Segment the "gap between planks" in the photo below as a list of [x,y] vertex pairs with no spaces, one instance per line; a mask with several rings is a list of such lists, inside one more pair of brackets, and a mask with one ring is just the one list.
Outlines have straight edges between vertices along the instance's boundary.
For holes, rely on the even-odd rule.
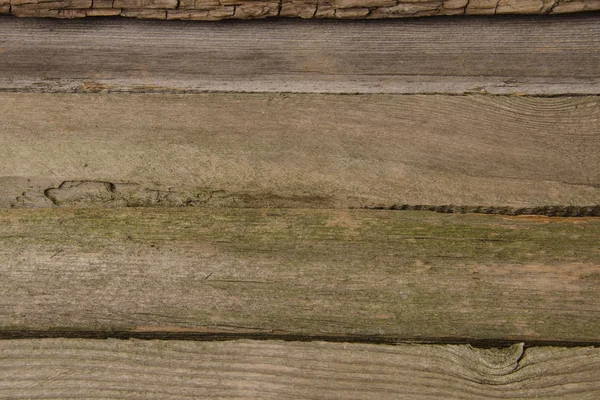
[[275,331],[258,333],[248,333],[248,327],[221,326],[202,329],[171,327],[140,327],[137,331],[101,330],[65,330],[58,328],[43,330],[0,330],[0,340],[30,340],[53,339],[100,340],[113,339],[118,340],[183,341],[210,342],[214,341],[227,342],[242,340],[266,341],[303,342],[317,342],[382,345],[466,345],[482,349],[499,348],[520,344],[526,348],[537,347],[561,347],[565,348],[584,347],[600,347],[600,341],[529,340],[485,339],[464,337],[412,338],[399,338],[371,335],[364,336],[352,335],[327,335],[307,334],[303,335],[279,332]]

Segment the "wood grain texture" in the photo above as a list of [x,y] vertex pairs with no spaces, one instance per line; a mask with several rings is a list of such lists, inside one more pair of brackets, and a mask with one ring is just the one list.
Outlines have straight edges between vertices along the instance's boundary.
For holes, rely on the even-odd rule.
[[572,348],[538,347],[523,349],[523,344],[501,349],[479,349],[468,346],[402,345],[391,346],[313,342],[309,343],[272,341],[194,342],[169,341],[69,340],[16,340],[0,341],[0,397],[14,399],[93,398],[148,399],[220,398],[269,399],[445,399],[478,399],[487,398],[526,399],[530,398],[591,400],[600,397],[600,348]]
[[600,14],[563,17],[486,18],[480,17],[371,21],[304,21],[286,20],[198,24],[183,22],[137,21],[116,19],[75,21],[3,18],[0,22],[0,91],[74,92],[123,91],[146,92],[192,92],[215,91],[369,93],[497,93],[557,95],[574,94],[600,94]]
[[439,205],[516,207],[571,206],[600,206],[600,102],[598,97],[546,98],[491,96],[446,96],[274,94],[122,95],[78,94],[5,94],[0,94],[0,113],[3,117],[0,139],[0,203],[2,207],[92,207],[184,205],[204,206],[333,208],[390,207],[402,205]]
[[592,343],[599,340],[600,218],[507,217],[472,215],[451,215],[405,211],[262,210],[178,208],[174,209],[127,208],[110,210],[0,210],[0,329],[6,331],[126,331],[133,332],[244,333],[298,337],[337,336],[352,338],[437,340],[454,339],[559,341]]
[[399,18],[425,16],[517,14],[546,14],[569,13],[600,10],[600,1],[596,0],[434,0],[427,1],[401,0],[268,0],[264,1],[248,0],[117,0],[110,1],[74,0],[1,0],[0,5],[0,13],[8,13],[22,17],[82,18],[87,17],[117,16],[169,20],[173,19],[210,21],[228,19],[259,19],[273,17],[360,19]]

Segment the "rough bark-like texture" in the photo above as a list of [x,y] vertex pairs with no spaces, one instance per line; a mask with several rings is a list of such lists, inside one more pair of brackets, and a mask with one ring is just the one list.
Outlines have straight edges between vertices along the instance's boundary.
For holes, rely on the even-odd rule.
[[[252,22],[236,21],[195,25],[149,21],[119,19],[67,20],[5,18],[0,24],[0,91],[77,92],[197,93],[210,91],[231,92],[266,92],[448,94],[474,93],[532,95],[600,94],[600,15],[581,14],[548,18],[527,17],[497,18],[477,17],[461,19],[412,19],[399,21],[302,21],[291,19]],[[190,18],[215,18],[217,13],[233,13],[234,4],[220,10],[177,10],[172,12]],[[166,14],[163,9],[126,10],[131,15]],[[287,13],[302,13],[293,3],[285,3]],[[112,14],[111,8],[99,8],[94,12]],[[348,15],[359,10],[351,7]]]
[[467,346],[407,345],[385,346],[354,344],[283,342],[276,341],[190,342],[174,341],[64,340],[39,340],[0,341],[0,397],[14,399],[89,398],[150,399],[311,399],[368,400],[391,399],[424,400],[453,399],[472,400],[497,398],[508,399],[542,398],[552,400],[590,400],[600,398],[600,348],[525,348],[520,343],[507,348],[480,349]]
[[114,0],[110,8],[114,10],[114,14],[94,11],[98,9],[106,9],[106,1],[93,2],[89,0],[62,0],[50,1],[28,0],[0,0],[0,13],[11,14],[21,17],[79,18],[88,16],[119,15],[138,18],[212,20],[227,19],[249,19],[273,17],[330,18],[395,18],[442,15],[485,14],[550,14],[600,10],[600,0],[447,0],[443,1],[387,0],[280,0],[272,1],[238,0],[183,1],[171,0]]
[[124,208],[111,210],[0,210],[0,333],[6,337],[32,330],[121,332],[185,332],[199,336],[230,333],[299,337],[332,336],[348,338],[444,340],[453,339],[600,342],[600,296],[600,218],[567,218],[449,215],[417,211],[254,210],[182,208],[178,209]]
[[530,212],[540,207],[561,206],[563,210],[549,215],[579,215],[566,206],[582,207],[583,215],[596,215],[600,204],[600,102],[597,96],[544,98],[493,96],[449,96],[266,94],[130,95],[72,94],[0,94],[0,113],[3,117],[0,139],[0,207],[62,207],[179,206],[223,207],[398,208],[407,205],[510,207]]

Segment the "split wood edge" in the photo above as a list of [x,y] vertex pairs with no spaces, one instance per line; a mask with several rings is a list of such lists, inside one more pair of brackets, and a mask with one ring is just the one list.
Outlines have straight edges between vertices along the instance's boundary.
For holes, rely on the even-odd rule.
[[39,17],[74,18],[108,16],[119,16],[150,19],[211,20],[236,19],[250,19],[276,17],[359,19],[395,18],[444,15],[542,14],[557,14],[600,10],[600,0],[458,0],[420,1],[390,0],[277,0],[273,1],[231,0],[63,0],[48,1],[28,0],[0,0],[0,13],[10,14],[21,17]]
[[[87,208],[154,207],[187,207],[220,208],[228,207],[241,208],[301,208],[320,209],[337,208],[335,200],[326,197],[256,192],[230,192],[219,189],[164,188],[150,187],[133,183],[117,183],[106,181],[83,180],[85,181],[64,181],[55,187],[49,187],[43,190],[29,187],[15,188],[19,195],[10,200],[0,200],[0,208]],[[397,204],[368,206],[358,202],[349,204],[348,209],[358,209],[416,211],[430,211],[440,213],[503,215],[533,215],[553,217],[600,217],[600,205],[580,206],[563,206],[559,205],[522,207],[498,206],[450,205]]]

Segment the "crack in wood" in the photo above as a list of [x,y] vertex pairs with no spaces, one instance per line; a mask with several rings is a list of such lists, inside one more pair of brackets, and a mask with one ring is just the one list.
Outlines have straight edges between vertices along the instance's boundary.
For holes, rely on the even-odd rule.
[[403,204],[389,206],[363,207],[366,209],[407,210],[412,211],[431,211],[441,213],[454,213],[463,214],[468,213],[498,215],[520,216],[533,215],[552,217],[600,217],[600,205],[584,206],[568,206],[554,205],[548,206],[526,207],[492,206],[447,205],[418,205]]

